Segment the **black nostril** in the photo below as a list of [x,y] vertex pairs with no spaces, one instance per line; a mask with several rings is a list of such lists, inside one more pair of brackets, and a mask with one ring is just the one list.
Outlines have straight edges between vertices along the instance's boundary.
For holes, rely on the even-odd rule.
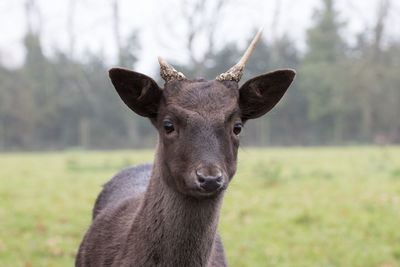
[[199,187],[205,191],[210,192],[212,192],[218,189],[222,186],[222,173],[220,172],[216,173],[218,174],[214,176],[210,175],[206,175],[196,170],[197,180]]

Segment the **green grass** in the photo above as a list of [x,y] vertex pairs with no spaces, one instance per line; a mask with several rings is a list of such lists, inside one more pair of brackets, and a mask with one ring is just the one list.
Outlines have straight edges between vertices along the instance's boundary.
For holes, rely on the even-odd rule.
[[[225,197],[220,224],[220,230],[231,267],[232,266],[400,266],[400,148],[349,147],[345,148],[321,148],[255,149],[245,148],[240,151],[238,172],[231,184]],[[78,246],[90,223],[91,213],[95,198],[104,182],[123,167],[153,160],[153,151],[119,151],[115,152],[74,152],[50,153],[0,154],[0,266],[72,266]]]

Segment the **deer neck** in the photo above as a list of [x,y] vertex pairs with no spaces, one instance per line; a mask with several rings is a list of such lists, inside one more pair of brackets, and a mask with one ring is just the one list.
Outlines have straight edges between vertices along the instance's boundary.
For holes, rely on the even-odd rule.
[[207,266],[216,236],[220,210],[223,198],[223,193],[213,198],[199,199],[184,195],[175,191],[167,185],[164,181],[158,160],[156,159],[150,181],[141,204],[136,215],[131,230],[136,237],[133,239],[138,240],[136,252],[145,252],[143,264],[154,266]]

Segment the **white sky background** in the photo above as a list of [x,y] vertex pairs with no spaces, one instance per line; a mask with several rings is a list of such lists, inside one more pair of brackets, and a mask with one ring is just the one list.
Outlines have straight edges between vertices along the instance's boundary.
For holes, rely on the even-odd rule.
[[[223,10],[217,32],[216,47],[221,47],[232,41],[236,41],[244,49],[247,41],[257,28],[264,26],[264,38],[269,39],[286,33],[295,41],[298,48],[304,49],[305,31],[311,24],[311,18],[314,9],[321,4],[321,0],[232,0],[230,4]],[[188,59],[185,51],[183,35],[186,27],[180,18],[180,9],[185,7],[179,5],[185,0],[148,0],[138,1],[120,0],[121,38],[126,39],[132,31],[138,30],[141,49],[138,53],[139,61],[135,70],[152,76],[156,70],[157,56],[162,56],[168,60],[178,62],[183,62]],[[84,58],[87,51],[103,54],[111,66],[116,54],[116,45],[113,37],[112,10],[110,0],[75,0],[76,4],[73,30],[75,37],[74,58]],[[22,42],[26,29],[26,20],[24,6],[25,0],[0,0],[0,59],[3,64],[11,67],[18,66],[23,61],[24,51]],[[36,20],[36,25],[40,25],[40,33],[43,47],[46,54],[51,56],[57,49],[67,52],[69,48],[69,37],[67,29],[67,13],[70,0],[36,0],[40,9],[41,21]],[[374,25],[376,18],[376,12],[379,0],[336,0],[336,8],[340,13],[340,19],[348,24],[342,33],[347,40],[354,42],[356,34]],[[388,26],[386,30],[386,38],[399,40],[400,34],[400,1],[392,0],[392,6],[388,19]],[[276,24],[272,27],[273,16],[278,2],[279,8],[279,16]],[[200,38],[196,44],[199,55],[204,47]]]

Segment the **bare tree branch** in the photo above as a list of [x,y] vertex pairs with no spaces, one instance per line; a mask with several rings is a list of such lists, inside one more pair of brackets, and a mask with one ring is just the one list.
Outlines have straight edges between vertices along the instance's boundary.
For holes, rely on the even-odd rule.
[[69,41],[69,57],[72,59],[74,55],[75,45],[75,31],[74,33],[75,25],[75,16],[76,0],[69,0],[68,10],[67,17],[67,30]]
[[115,42],[116,42],[118,57],[119,64],[121,63],[122,57],[122,47],[120,29],[120,23],[119,4],[119,0],[112,0],[112,9],[113,15],[112,20],[113,18],[113,30]]

